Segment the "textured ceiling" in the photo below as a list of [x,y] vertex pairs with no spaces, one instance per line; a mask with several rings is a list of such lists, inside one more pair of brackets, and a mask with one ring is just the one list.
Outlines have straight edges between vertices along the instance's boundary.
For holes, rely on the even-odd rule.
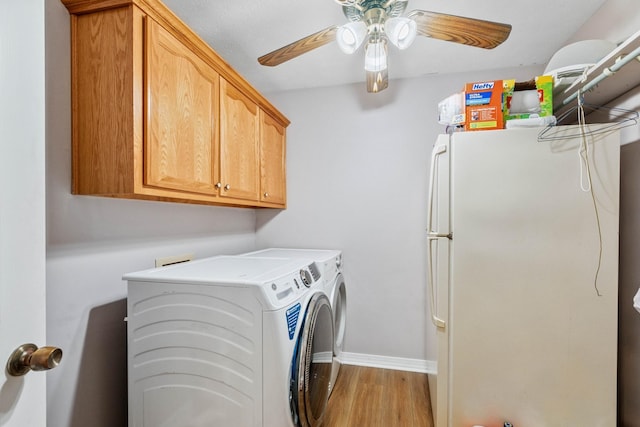
[[[268,92],[360,82],[364,85],[365,77],[363,67],[364,54],[362,48],[352,55],[343,54],[333,42],[276,67],[265,67],[258,64],[257,57],[332,25],[347,23],[341,8],[334,0],[164,0],[165,4],[254,86],[261,92]],[[407,10],[420,9],[512,24],[513,28],[509,40],[491,51],[418,36],[412,47],[402,51],[390,46],[389,72],[390,86],[394,79],[440,73],[546,64],[551,57],[606,0],[541,0],[531,1],[495,0],[482,2],[475,0],[409,0]]]

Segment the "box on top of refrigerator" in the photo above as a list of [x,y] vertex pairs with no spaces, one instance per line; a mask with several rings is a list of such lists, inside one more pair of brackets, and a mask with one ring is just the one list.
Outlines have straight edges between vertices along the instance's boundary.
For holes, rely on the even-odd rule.
[[503,91],[504,91],[503,114],[505,121],[516,119],[524,119],[536,117],[547,117],[553,115],[553,101],[552,97],[553,87],[553,77],[548,75],[534,77],[535,78],[526,82],[516,82],[514,79],[504,80]]
[[483,130],[504,129],[503,112],[503,80],[495,80],[482,82],[468,83],[465,86],[465,130]]

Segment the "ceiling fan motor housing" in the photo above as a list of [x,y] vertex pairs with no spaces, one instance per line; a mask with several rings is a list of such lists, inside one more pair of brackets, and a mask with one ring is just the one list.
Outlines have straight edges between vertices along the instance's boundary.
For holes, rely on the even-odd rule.
[[386,21],[387,15],[386,11],[381,8],[369,8],[364,13],[365,23],[367,27],[368,33],[371,39],[370,42],[378,42],[382,37],[384,30],[384,22]]
[[343,12],[347,19],[354,22],[359,21],[366,20],[367,11],[378,9],[384,11],[385,16],[383,20],[389,17],[396,17],[401,15],[406,10],[408,1],[404,0],[363,0],[358,2],[354,2],[347,4],[343,4]]

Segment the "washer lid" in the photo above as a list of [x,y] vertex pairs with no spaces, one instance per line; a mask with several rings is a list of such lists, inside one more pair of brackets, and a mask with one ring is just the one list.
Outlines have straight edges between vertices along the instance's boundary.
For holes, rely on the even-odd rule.
[[143,271],[126,274],[122,279],[130,281],[166,282],[181,283],[208,284],[236,284],[259,285],[278,279],[292,272],[297,271],[307,266],[303,260],[241,256],[218,256]]
[[328,249],[308,249],[286,248],[268,248],[244,254],[241,256],[258,257],[273,257],[278,258],[301,259],[308,260],[309,263],[313,262],[317,263],[320,273],[326,279],[333,278],[341,266],[342,260],[342,253],[340,250]]
[[306,249],[284,248],[269,248],[245,254],[242,256],[257,257],[255,256],[266,257],[286,258],[299,259],[306,259],[318,262],[324,262],[335,258],[341,254],[341,251],[337,250],[323,249]]

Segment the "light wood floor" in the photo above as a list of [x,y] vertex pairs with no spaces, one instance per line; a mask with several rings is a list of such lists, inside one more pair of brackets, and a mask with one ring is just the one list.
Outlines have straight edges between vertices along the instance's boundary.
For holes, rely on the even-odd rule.
[[430,402],[427,375],[418,373],[363,367],[348,365],[343,365],[341,369],[328,405],[322,427],[433,427],[433,418]]

